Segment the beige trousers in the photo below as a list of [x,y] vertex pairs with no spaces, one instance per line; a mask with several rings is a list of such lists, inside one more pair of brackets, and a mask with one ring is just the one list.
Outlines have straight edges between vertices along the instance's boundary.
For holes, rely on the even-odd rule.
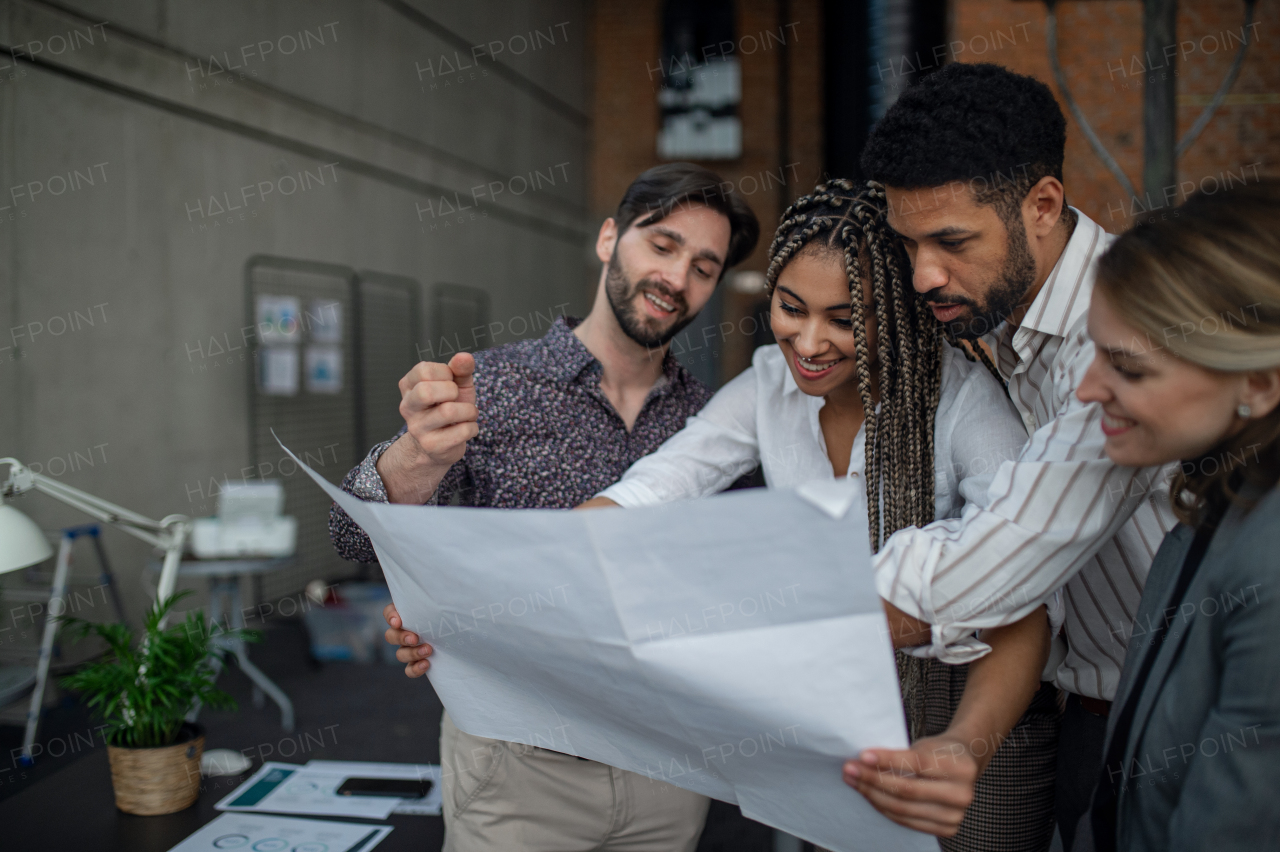
[[441,747],[443,814],[446,828],[444,852],[693,852],[701,835],[710,799],[642,775],[541,748],[473,736],[459,730],[445,713],[441,725]]

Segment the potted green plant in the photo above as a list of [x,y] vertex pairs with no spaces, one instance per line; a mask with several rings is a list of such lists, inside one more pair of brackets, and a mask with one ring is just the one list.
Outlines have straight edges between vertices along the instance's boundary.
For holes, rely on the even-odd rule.
[[153,606],[147,614],[140,638],[127,623],[92,623],[72,617],[61,621],[75,639],[95,634],[107,643],[107,652],[59,681],[64,687],[79,693],[94,715],[104,723],[117,808],[130,814],[151,815],[170,813],[189,807],[199,795],[199,765],[204,743],[202,730],[184,720],[191,710],[201,705],[217,709],[236,710],[234,699],[216,687],[214,659],[226,653],[217,641],[221,636],[257,641],[257,631],[229,631],[207,621],[200,610],[189,611],[185,621],[166,627],[161,625],[174,604],[192,592],[186,591]]

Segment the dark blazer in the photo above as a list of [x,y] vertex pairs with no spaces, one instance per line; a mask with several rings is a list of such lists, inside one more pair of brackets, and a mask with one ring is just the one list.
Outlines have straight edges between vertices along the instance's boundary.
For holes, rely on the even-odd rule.
[[[1117,808],[1118,849],[1130,852],[1193,850],[1226,851],[1280,849],[1280,622],[1280,489],[1272,489],[1250,513],[1231,508],[1214,536],[1181,604],[1170,599],[1195,533],[1180,524],[1165,539],[1152,564],[1131,636],[1108,731],[1109,748],[1119,712],[1134,693],[1136,675],[1149,655],[1156,655],[1148,679],[1140,692],[1124,758]],[[1153,644],[1151,635],[1163,619],[1168,619],[1167,635]]]

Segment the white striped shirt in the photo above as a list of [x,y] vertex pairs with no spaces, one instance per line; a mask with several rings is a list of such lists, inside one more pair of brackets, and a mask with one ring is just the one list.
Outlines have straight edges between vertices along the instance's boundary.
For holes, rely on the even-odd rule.
[[1114,238],[1077,210],[1078,222],[1067,245],[1020,326],[1000,325],[993,340],[997,366],[1009,383],[1009,394],[1031,436],[1018,458],[1001,465],[983,502],[969,504],[962,516],[896,532],[876,555],[877,585],[881,595],[905,612],[933,625],[930,654],[953,664],[973,660],[990,649],[972,635],[972,630],[1011,623],[1034,610],[1056,589],[1064,588],[1067,655],[1054,676],[1058,686],[1077,694],[1108,700],[1113,699],[1147,572],[1164,535],[1176,523],[1168,504],[1168,468],[1128,468],[1115,465],[1105,456],[1100,405],[1081,403],[1074,394],[1095,354],[1085,326],[1097,260]]

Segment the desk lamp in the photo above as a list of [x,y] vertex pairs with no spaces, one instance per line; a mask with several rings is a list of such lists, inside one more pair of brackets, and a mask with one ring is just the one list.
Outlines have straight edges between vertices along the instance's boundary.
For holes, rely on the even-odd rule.
[[[32,490],[41,492],[115,527],[165,552],[156,601],[163,602],[173,594],[179,565],[191,524],[189,517],[175,514],[156,521],[118,506],[31,470],[12,458],[0,458],[0,465],[9,465],[9,476],[0,489],[0,575],[45,561],[53,552],[40,527],[5,501]],[[23,762],[29,764],[41,707],[57,625],[57,619],[49,616],[45,622],[38,663],[34,675],[35,687],[29,708],[23,746]],[[61,614],[57,602],[64,599],[73,537],[65,534],[60,543],[50,596],[49,615]],[[20,689],[30,683],[29,677]]]

